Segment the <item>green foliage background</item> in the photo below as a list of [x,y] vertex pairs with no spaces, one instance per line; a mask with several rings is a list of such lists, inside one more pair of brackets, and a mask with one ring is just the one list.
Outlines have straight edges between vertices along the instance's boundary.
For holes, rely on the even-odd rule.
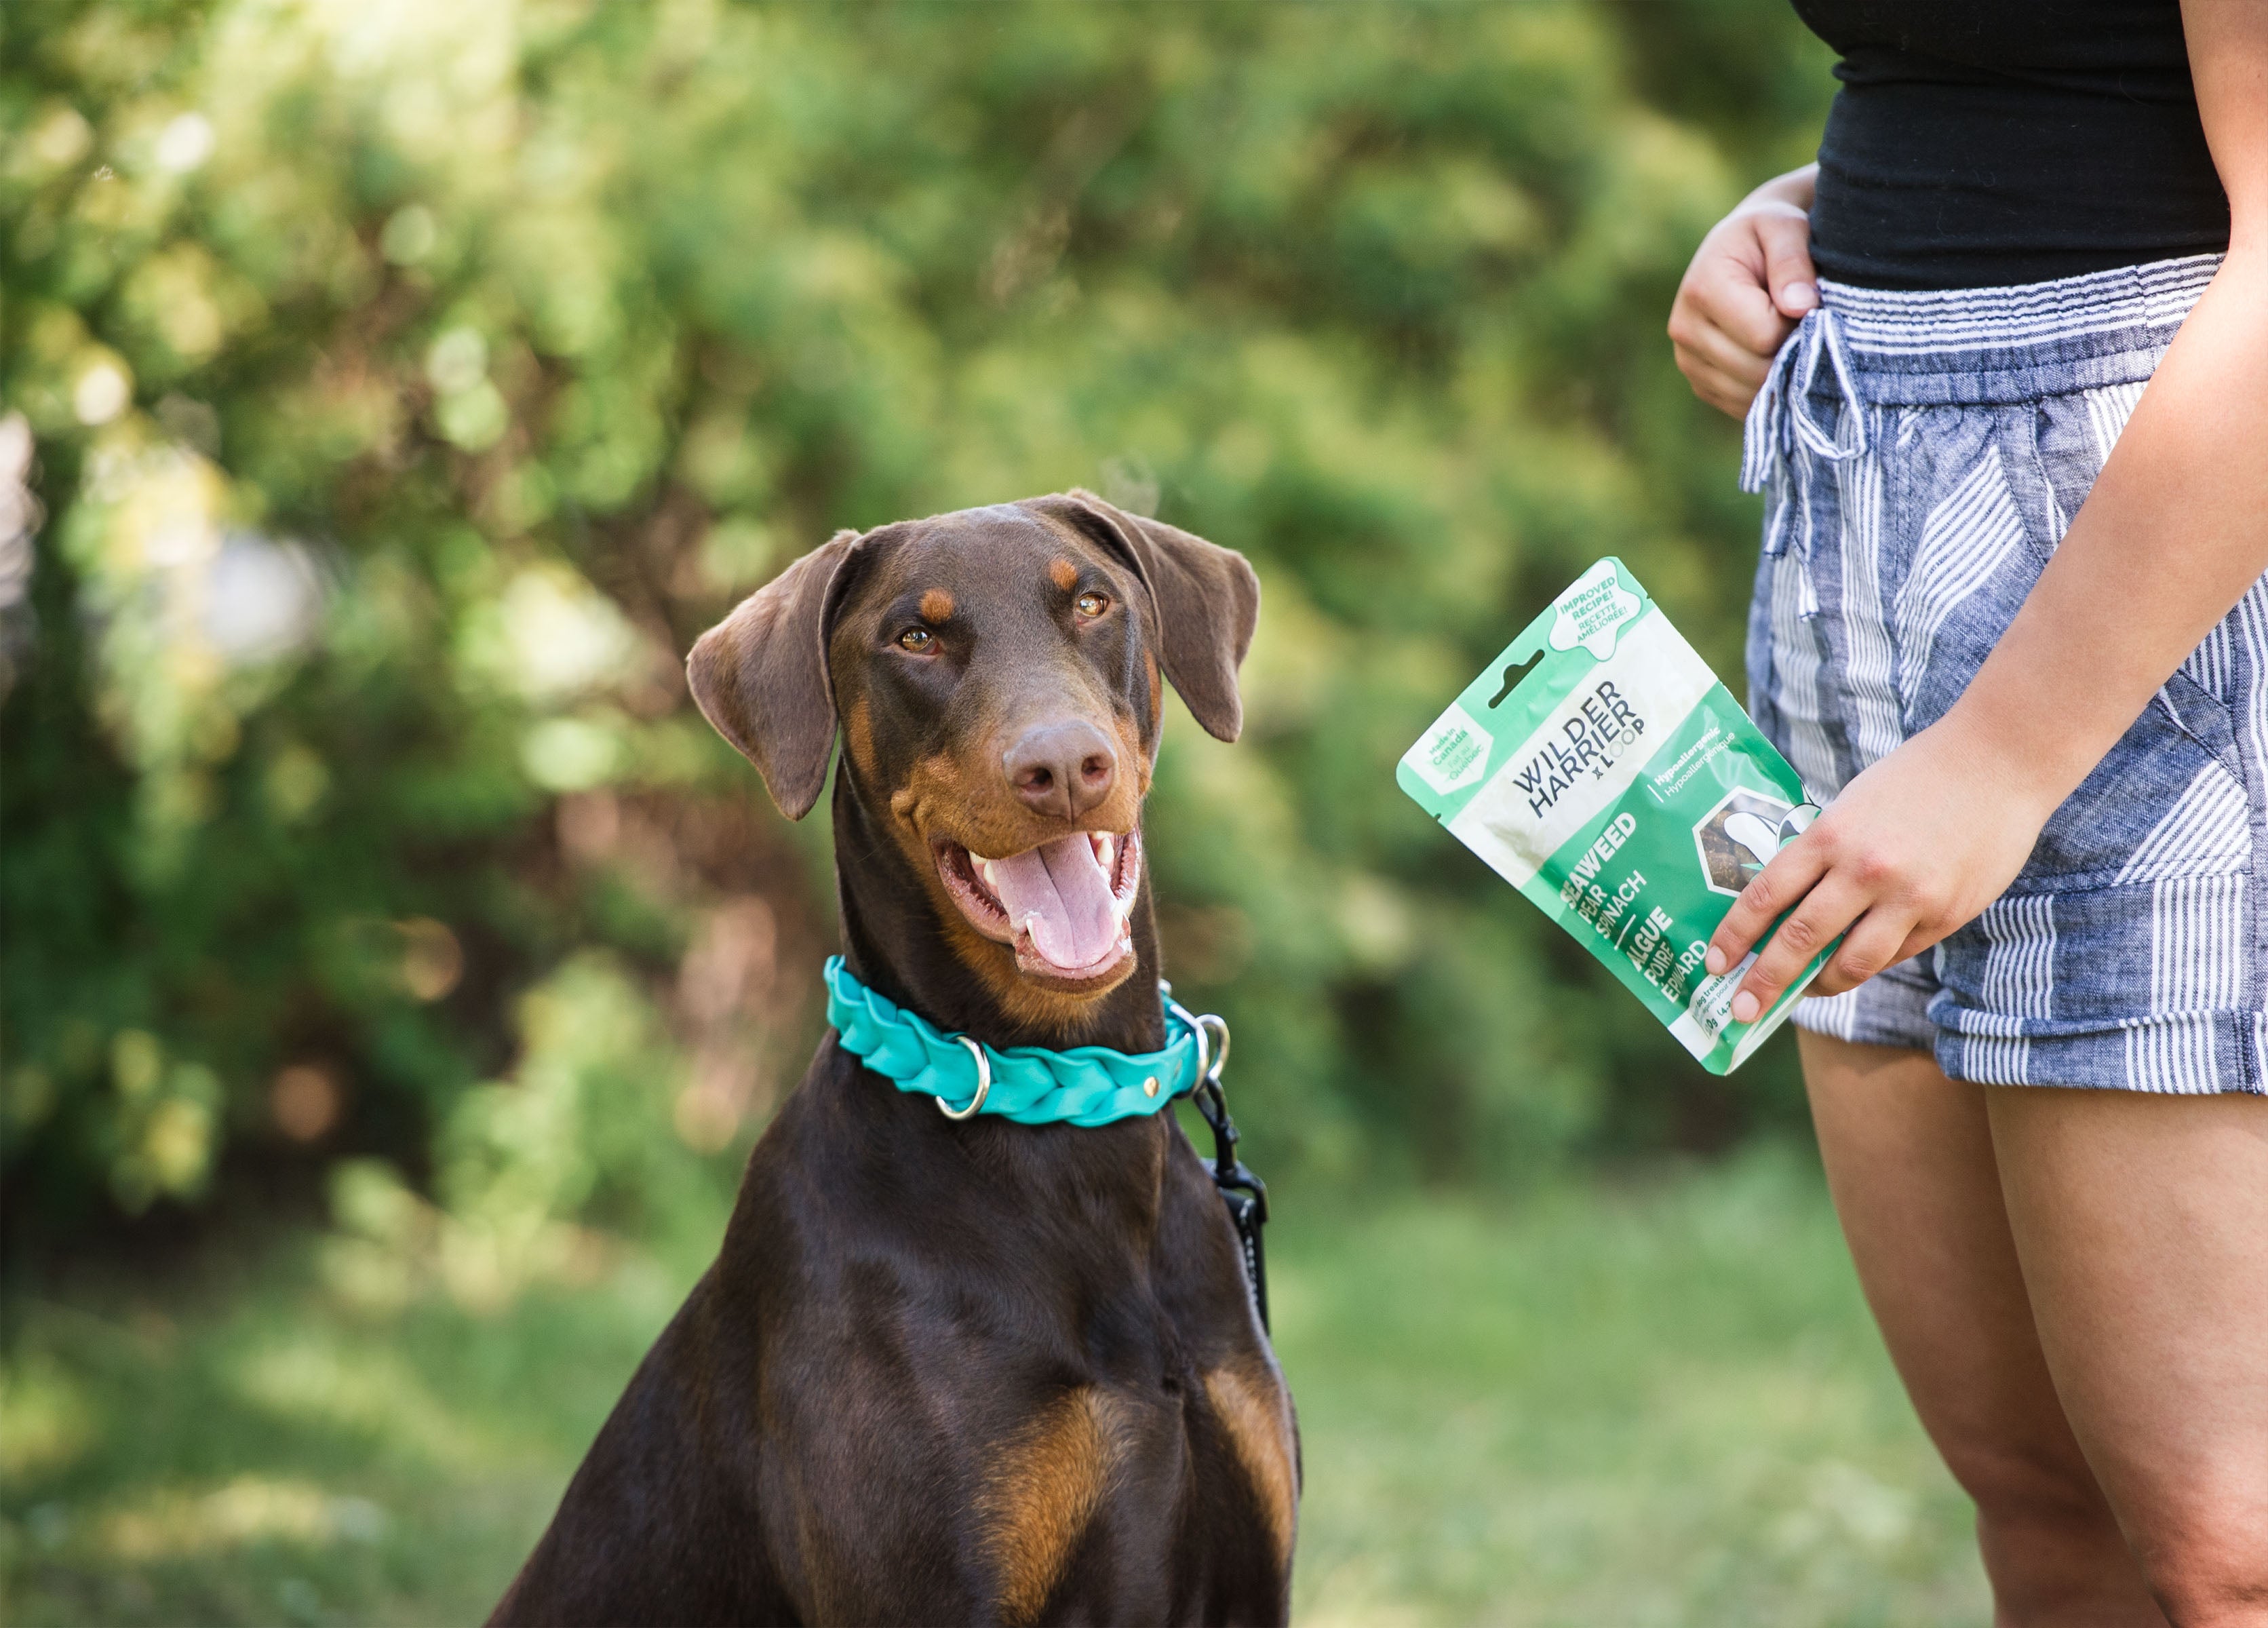
[[739,597],[832,530],[1083,484],[1248,553],[1266,586],[1242,743],[1223,748],[1173,722],[1151,815],[1171,973],[1235,1025],[1233,1089],[1256,1161],[1312,1174],[1504,1182],[1576,1155],[1727,1144],[1796,1104],[1784,1055],[1716,1082],[1392,785],[1399,752],[1538,604],[1600,553],[1620,552],[1735,683],[1755,516],[1734,491],[1735,430],[1696,405],[1670,366],[1660,325],[1692,245],[1748,185],[1808,155],[1830,80],[1782,0],[1458,4],[656,5],[493,0],[237,0],[205,4],[19,3],[0,9],[1,402],[34,437],[39,530],[27,597],[4,611],[5,1206],[11,1248],[48,1256],[95,1222],[328,1185],[336,1280],[395,1300],[431,1279],[473,1304],[573,1266],[590,1226],[650,1226],[719,1181],[809,1051],[832,914],[823,821],[792,829],[686,700],[681,652]]

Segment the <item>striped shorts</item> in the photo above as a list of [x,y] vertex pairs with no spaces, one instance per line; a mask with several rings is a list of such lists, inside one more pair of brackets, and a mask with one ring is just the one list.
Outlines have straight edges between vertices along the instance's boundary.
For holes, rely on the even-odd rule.
[[[2021,287],[1898,293],[1821,284],[1822,301],[1785,345],[1749,416],[1742,485],[1768,493],[1763,549],[1749,620],[1748,661],[1753,716],[1822,799],[1948,709],[2003,633],[2080,506],[2161,355],[2219,262],[2203,255]],[[1947,1074],[1977,1083],[2056,1085],[2191,1094],[2268,1090],[2268,578],[2264,578],[2181,667],[2117,746],[2048,822],[2027,865],[2000,899],[1940,944],[1845,994],[1802,1002],[1798,1025],[1857,1042],[1931,1049]]]

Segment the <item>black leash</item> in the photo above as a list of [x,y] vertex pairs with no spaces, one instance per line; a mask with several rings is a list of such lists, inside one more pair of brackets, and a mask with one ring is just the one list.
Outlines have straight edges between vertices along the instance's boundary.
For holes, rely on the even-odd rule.
[[1269,1215],[1265,1184],[1236,1157],[1234,1150],[1239,1136],[1217,1079],[1208,1079],[1192,1093],[1196,1106],[1213,1131],[1215,1148],[1211,1176],[1225,1202],[1240,1241],[1254,1304],[1264,1332],[1270,1330],[1262,1228]]
[[1214,1149],[1210,1174],[1225,1203],[1239,1241],[1252,1302],[1264,1333],[1270,1333],[1262,1229],[1270,1215],[1265,1185],[1235,1154],[1240,1134],[1227,1109],[1221,1078],[1231,1041],[1226,1022],[1215,1013],[1192,1014],[1172,1000],[1170,985],[1161,979],[1159,989],[1168,1007],[1197,1033],[1199,1048],[1198,1079],[1189,1094],[1212,1132]]

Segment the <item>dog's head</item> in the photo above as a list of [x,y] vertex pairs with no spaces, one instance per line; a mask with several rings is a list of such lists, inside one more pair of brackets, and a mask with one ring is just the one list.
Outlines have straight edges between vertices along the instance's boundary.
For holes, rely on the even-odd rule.
[[1162,671],[1209,733],[1233,740],[1241,726],[1236,674],[1257,618],[1258,581],[1241,555],[1078,491],[840,534],[793,564],[697,641],[688,663],[692,691],[707,718],[755,764],[784,813],[800,819],[820,795],[839,723],[850,791],[890,836],[926,892],[953,950],[997,991],[1020,987],[1083,1003],[1123,983],[1136,963],[1129,921],[1143,881],[1139,818],[1160,739]]

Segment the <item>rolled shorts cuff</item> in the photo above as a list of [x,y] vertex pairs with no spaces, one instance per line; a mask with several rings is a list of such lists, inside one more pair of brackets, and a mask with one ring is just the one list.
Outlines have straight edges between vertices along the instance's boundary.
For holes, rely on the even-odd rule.
[[1993,1035],[1940,1027],[1933,1047],[1939,1067],[1951,1078],[1984,1085],[2128,1090],[2151,1094],[2194,1095],[2232,1094],[2260,1095],[2268,1091],[2268,1015],[2239,1010],[2187,1013],[2130,1020],[2113,1027],[2063,1033]]
[[1928,1050],[1940,1040],[1940,1031],[1927,1015],[1928,1005],[1939,988],[1920,955],[1893,965],[1858,988],[1833,996],[1813,996],[1799,1002],[1790,1020],[1800,1028],[1857,1043]]
[[2161,1094],[2268,1094],[2268,1013],[2235,1010],[2180,1013],[2065,1032],[2036,1033],[2001,1014],[1961,1007],[1941,987],[1932,964],[1933,952],[1895,965],[1859,988],[1831,997],[1811,997],[1800,1002],[1790,1021],[1800,1028],[1858,1043],[1928,1051],[1948,1078],[1982,1085],[2117,1089]]

